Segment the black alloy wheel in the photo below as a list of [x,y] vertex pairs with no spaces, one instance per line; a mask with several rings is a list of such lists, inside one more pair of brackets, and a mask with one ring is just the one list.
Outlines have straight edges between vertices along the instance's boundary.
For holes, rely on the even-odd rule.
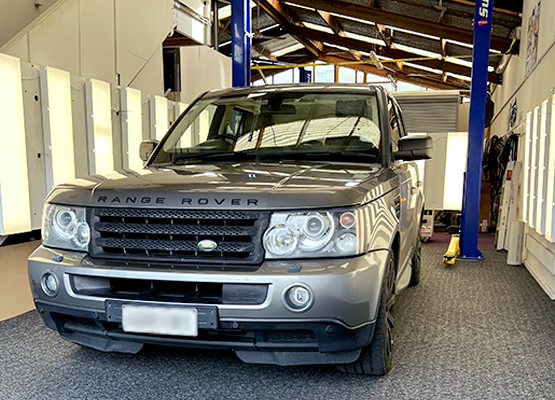
[[419,235],[417,236],[415,247],[414,254],[412,258],[411,269],[412,269],[410,281],[408,286],[414,286],[418,285],[420,281],[421,269],[421,256],[422,250],[421,241]]
[[383,376],[391,369],[391,361],[393,345],[393,330],[394,326],[393,307],[395,303],[396,261],[393,252],[390,251],[382,285],[382,290],[376,323],[373,338],[369,345],[363,348],[359,357],[356,361],[350,364],[342,364],[336,366],[339,371],[353,374]]

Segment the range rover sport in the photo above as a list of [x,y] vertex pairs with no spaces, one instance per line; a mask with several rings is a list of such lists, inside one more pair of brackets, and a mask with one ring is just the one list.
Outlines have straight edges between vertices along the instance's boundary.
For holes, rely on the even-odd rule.
[[391,366],[393,306],[397,293],[420,280],[420,227],[424,201],[415,161],[431,157],[431,138],[407,135],[396,101],[383,89],[369,86],[308,84],[243,88],[206,92],[185,110],[160,143],[145,141],[141,146],[141,156],[148,162],[142,171],[118,171],[104,176],[96,175],[59,185],[48,195],[43,213],[42,244],[29,258],[29,273],[36,306],[47,326],[69,341],[102,351],[137,353],[145,343],[232,351],[244,362],[283,365],[331,364],[348,373],[384,375]]

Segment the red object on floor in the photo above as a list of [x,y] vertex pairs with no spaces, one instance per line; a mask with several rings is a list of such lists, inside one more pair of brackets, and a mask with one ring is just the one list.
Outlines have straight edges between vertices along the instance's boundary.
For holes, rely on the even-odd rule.
[[[423,243],[423,246],[439,247],[443,247],[448,248],[451,237],[450,233],[440,232],[435,232],[432,236],[431,241],[427,243]],[[478,238],[478,249],[495,249],[495,233],[479,233]]]

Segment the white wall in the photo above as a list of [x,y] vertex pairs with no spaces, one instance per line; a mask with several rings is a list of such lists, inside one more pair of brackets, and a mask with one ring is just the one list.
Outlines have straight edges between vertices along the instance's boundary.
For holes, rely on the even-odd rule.
[[42,0],[42,6],[35,6],[35,0],[0,0],[0,46],[3,45],[30,23],[54,4],[57,0]]
[[[59,0],[56,4],[19,32],[1,48],[0,52],[18,57],[24,61],[55,67],[79,76],[92,77],[114,84],[125,86],[131,86],[152,94],[163,94],[163,72],[161,44],[171,31],[173,23],[173,0]],[[5,31],[0,23],[0,33]]]
[[200,94],[208,90],[227,88],[232,86],[231,72],[232,68],[231,59],[205,46],[181,47],[181,102],[189,104]]
[[165,97],[147,94],[135,89],[125,88],[96,79],[77,76],[61,70],[29,63],[0,53],[0,236],[40,229],[41,215],[44,199],[53,186],[76,178],[85,178],[91,174],[108,173],[114,170],[143,168],[139,155],[139,143],[145,138],[159,138],[164,135],[169,125],[184,108],[185,104],[168,101]]
[[[526,76],[526,58],[528,23],[532,10],[537,4],[539,0],[524,0],[522,35],[520,50],[520,56],[511,58],[503,77],[503,85],[497,87],[493,97],[496,107],[494,119],[491,130],[492,135],[502,136],[510,130],[509,123],[510,102],[516,97],[518,106],[518,119],[516,132],[524,135],[526,114],[542,104],[547,99],[551,100],[555,83],[555,74],[553,73],[555,62],[555,1],[542,1],[541,5],[539,38],[537,62],[535,68]],[[555,244],[551,243],[533,229],[527,226],[525,234],[525,244],[524,257],[526,266],[544,289],[548,295],[555,299]],[[524,172],[521,176],[518,203],[517,218],[523,221],[524,183]],[[518,160],[524,164],[525,136],[521,135],[519,141]],[[555,140],[555,136],[552,131],[551,138]]]

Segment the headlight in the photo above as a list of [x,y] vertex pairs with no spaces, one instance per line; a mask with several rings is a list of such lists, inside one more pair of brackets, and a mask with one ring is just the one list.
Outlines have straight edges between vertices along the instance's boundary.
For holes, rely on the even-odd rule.
[[353,256],[362,253],[363,234],[362,227],[359,223],[359,212],[354,210],[336,212],[314,212],[284,213],[280,212],[272,214],[270,225],[264,236],[264,245],[266,252],[266,258],[270,259],[285,258],[299,258]]
[[46,204],[43,211],[42,237],[42,241],[45,246],[80,251],[86,251],[91,237],[90,227],[86,221],[85,212],[85,208],[79,207],[54,205],[52,204]]

